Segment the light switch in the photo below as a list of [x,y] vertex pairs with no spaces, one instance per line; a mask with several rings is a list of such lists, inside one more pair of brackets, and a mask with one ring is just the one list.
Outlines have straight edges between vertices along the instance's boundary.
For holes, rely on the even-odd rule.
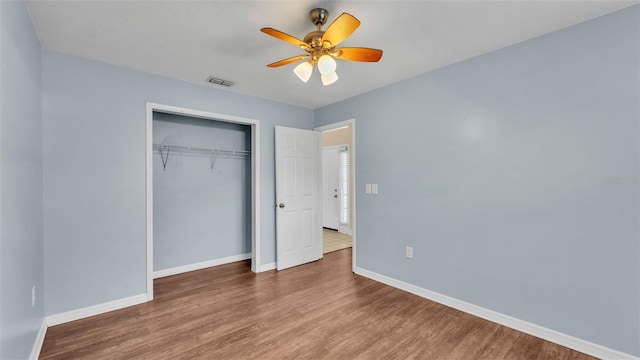
[[372,185],[370,184],[366,184],[365,190],[366,194],[371,194],[372,189]]
[[377,196],[378,192],[378,184],[372,184],[371,186],[371,190],[372,194],[376,194]]

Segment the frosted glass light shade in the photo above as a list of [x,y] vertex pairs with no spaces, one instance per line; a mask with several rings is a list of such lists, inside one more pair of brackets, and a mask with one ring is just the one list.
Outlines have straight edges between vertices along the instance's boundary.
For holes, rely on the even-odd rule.
[[310,79],[313,69],[313,65],[309,62],[303,62],[294,68],[294,72],[300,79],[301,80],[306,83]]
[[328,75],[321,74],[321,79],[324,86],[330,85],[337,81],[338,80],[338,76],[336,72],[334,70],[334,72]]
[[337,66],[335,61],[331,56],[327,55],[322,55],[318,60],[318,68],[319,72],[323,75],[330,75],[335,72]]

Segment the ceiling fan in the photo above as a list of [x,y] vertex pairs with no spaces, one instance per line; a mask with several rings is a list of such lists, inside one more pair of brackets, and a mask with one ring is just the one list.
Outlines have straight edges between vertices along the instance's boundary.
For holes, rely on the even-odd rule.
[[329,85],[338,80],[336,69],[337,65],[334,58],[351,61],[364,62],[378,62],[382,56],[383,51],[378,49],[354,47],[335,48],[349,36],[360,26],[360,20],[347,13],[343,13],[331,23],[325,31],[321,30],[322,25],[326,24],[329,14],[327,10],[321,8],[317,8],[310,11],[310,19],[318,29],[307,34],[302,40],[272,28],[261,28],[262,32],[276,38],[297,46],[308,53],[277,61],[266,66],[273,68],[283,66],[304,59],[309,59],[300,64],[294,69],[294,73],[304,82],[308,81],[316,64],[321,75],[323,85]]

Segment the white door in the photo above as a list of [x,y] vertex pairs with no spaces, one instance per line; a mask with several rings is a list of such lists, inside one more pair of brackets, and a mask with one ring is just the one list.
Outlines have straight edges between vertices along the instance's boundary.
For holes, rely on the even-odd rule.
[[323,202],[323,227],[338,230],[340,222],[339,219],[340,215],[339,186],[340,179],[339,168],[340,167],[339,156],[340,148],[334,147],[323,148],[322,159],[323,190],[322,194]]
[[280,270],[320,259],[322,255],[321,194],[320,133],[314,131],[275,126],[276,200],[276,231],[277,253],[277,269]]

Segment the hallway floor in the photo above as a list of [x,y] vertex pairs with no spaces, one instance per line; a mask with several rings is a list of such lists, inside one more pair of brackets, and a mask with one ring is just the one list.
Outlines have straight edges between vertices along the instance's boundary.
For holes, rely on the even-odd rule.
[[334,251],[352,247],[352,236],[344,234],[334,230],[323,228],[323,255]]

